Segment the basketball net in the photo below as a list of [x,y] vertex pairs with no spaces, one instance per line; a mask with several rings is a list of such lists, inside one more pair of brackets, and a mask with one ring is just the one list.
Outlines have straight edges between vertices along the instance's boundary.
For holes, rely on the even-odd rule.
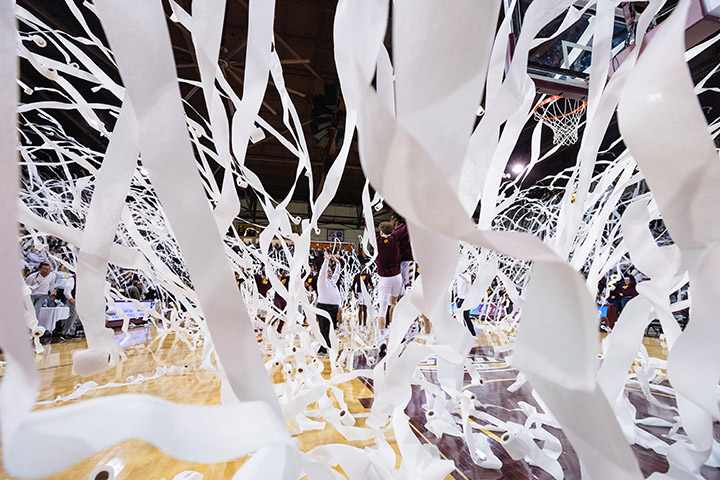
[[579,100],[558,96],[549,96],[540,101],[534,108],[534,116],[536,120],[541,121],[552,129],[554,134],[553,141],[554,145],[571,145],[578,141],[578,129],[581,117],[584,112],[587,105],[586,101]]

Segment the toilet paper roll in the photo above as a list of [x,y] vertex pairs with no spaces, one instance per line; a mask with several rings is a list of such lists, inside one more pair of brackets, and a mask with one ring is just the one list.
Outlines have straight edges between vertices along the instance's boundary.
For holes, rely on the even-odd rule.
[[520,460],[529,454],[532,440],[524,430],[519,432],[506,432],[501,438],[501,444],[512,459],[516,460]]
[[87,349],[73,352],[73,364],[72,373],[81,376],[88,376],[106,370],[111,364],[111,354],[105,350],[99,349]]
[[355,424],[355,419],[353,415],[347,411],[345,410],[341,410],[339,414],[341,423],[346,426],[354,426]]
[[91,472],[87,480],[115,480],[115,472],[112,466],[108,465],[104,465],[98,467]]
[[41,68],[41,73],[47,78],[54,81],[58,79],[59,77],[57,72],[54,68],[43,65]]
[[472,386],[483,386],[485,382],[486,381],[482,378],[480,378],[473,380],[471,383]]
[[42,326],[36,326],[32,331],[32,335],[33,337],[38,338],[42,337],[46,331],[46,329]]
[[473,401],[476,399],[476,395],[472,392],[468,390],[464,390],[463,392],[464,396]]
[[40,342],[40,337],[33,337],[33,343],[35,348],[35,352],[36,354],[40,354],[44,352],[44,348]]
[[39,35],[33,35],[31,38],[34,43],[39,47],[44,48],[47,44],[46,39]]

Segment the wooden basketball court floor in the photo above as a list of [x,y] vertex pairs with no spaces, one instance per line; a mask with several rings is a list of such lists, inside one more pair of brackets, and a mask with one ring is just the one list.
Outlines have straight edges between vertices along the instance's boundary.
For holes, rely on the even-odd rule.
[[[125,383],[129,376],[152,376],[157,366],[190,365],[190,373],[182,376],[164,376],[136,385],[95,390],[86,394],[79,400],[120,393],[145,393],[175,402],[191,404],[218,404],[220,400],[220,382],[216,376],[200,368],[200,351],[193,352],[171,335],[160,341],[154,327],[141,327],[131,331],[131,346],[123,348],[125,358],[117,367],[91,378],[101,385],[112,382]],[[53,480],[85,480],[98,465],[112,465],[119,480],[169,480],[182,471],[193,470],[204,474],[206,480],[229,479],[248,457],[221,464],[196,464],[175,460],[149,444],[139,440],[129,440],[111,447],[49,478]],[[501,470],[483,469],[474,464],[463,439],[447,435],[439,439],[424,428],[423,394],[416,389],[407,410],[411,426],[420,441],[437,445],[443,457],[455,460],[456,467],[447,479],[552,479],[549,474],[522,461],[512,461],[500,444],[498,433],[484,430],[493,451],[504,464]],[[514,393],[507,392],[507,387],[514,382],[518,372],[506,364],[502,355],[495,357],[492,347],[505,341],[496,335],[480,334],[472,351],[475,364],[488,367],[482,374],[486,384],[473,388],[466,373],[466,388],[472,389],[481,403],[495,405],[486,412],[504,421],[524,422],[524,415],[513,411],[521,400],[537,407],[527,384]],[[41,383],[39,403],[72,393],[76,385],[86,380],[71,374],[73,350],[86,348],[85,340],[75,340],[46,345],[44,354],[35,356]],[[359,378],[341,385],[350,412],[354,414],[368,413],[373,400],[372,380]],[[305,432],[296,436],[301,450],[307,451],[321,444],[340,443],[361,447],[372,445],[374,441],[348,442],[329,424],[324,430]],[[577,457],[561,431],[545,426],[562,442],[563,452],[559,459],[568,480],[581,477]],[[633,446],[645,477],[656,471],[667,471],[666,459],[651,450]],[[638,389],[626,388],[629,398],[638,410],[638,417],[650,415],[671,420],[668,412],[648,403]],[[646,337],[643,342],[651,356],[664,359],[668,353],[659,339]],[[429,380],[435,380],[435,371],[431,361],[419,367]],[[709,479],[720,479],[720,470],[703,466],[702,475]],[[673,395],[654,393],[660,402],[675,405]],[[396,451],[399,466],[399,453],[391,430],[385,437]],[[667,430],[642,427],[658,436]],[[13,479],[0,466],[0,479]],[[714,426],[715,438],[720,440],[720,428],[716,422]],[[284,382],[282,374],[276,371],[274,382]],[[364,424],[365,417],[361,415],[357,420],[360,427]],[[52,408],[52,405],[37,405],[37,409]],[[119,344],[124,335],[119,334],[115,337]]]

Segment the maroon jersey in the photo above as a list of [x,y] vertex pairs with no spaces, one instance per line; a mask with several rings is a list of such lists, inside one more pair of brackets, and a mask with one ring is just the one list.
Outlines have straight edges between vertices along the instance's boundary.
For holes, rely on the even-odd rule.
[[313,261],[313,264],[315,268],[315,271],[319,272],[322,266],[324,260],[324,256],[322,255],[318,255],[320,256],[315,257]]
[[266,297],[268,292],[271,287],[270,281],[267,278],[263,280],[261,275],[257,274],[254,275],[258,291],[261,296]]
[[629,285],[623,283],[619,289],[619,296],[625,298],[632,298],[637,297],[638,293],[636,289],[635,282],[631,281]]
[[369,293],[373,286],[372,278],[369,273],[360,273],[355,276],[352,284],[351,289],[354,293],[361,293],[361,280],[365,285],[366,289]]
[[[274,298],[274,304],[279,310],[284,310],[287,304],[287,302],[281,295],[276,292]],[[288,289],[289,278],[288,276],[279,277],[281,282]]]
[[400,262],[409,261],[413,261],[412,249],[406,224],[403,224],[397,227],[393,233],[397,232],[399,245]]
[[379,234],[377,236],[377,243],[378,249],[376,261],[378,275],[382,277],[392,277],[401,273],[400,265],[399,242],[399,237],[395,230],[389,237],[384,237]]

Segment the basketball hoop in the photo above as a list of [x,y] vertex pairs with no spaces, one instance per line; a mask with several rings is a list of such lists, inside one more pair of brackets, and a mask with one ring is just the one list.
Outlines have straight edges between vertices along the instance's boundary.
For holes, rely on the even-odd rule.
[[541,121],[552,129],[554,134],[553,141],[554,145],[571,145],[578,141],[578,128],[581,117],[587,105],[586,101],[557,96],[550,96],[545,98],[536,105],[534,109],[534,116],[536,120]]

